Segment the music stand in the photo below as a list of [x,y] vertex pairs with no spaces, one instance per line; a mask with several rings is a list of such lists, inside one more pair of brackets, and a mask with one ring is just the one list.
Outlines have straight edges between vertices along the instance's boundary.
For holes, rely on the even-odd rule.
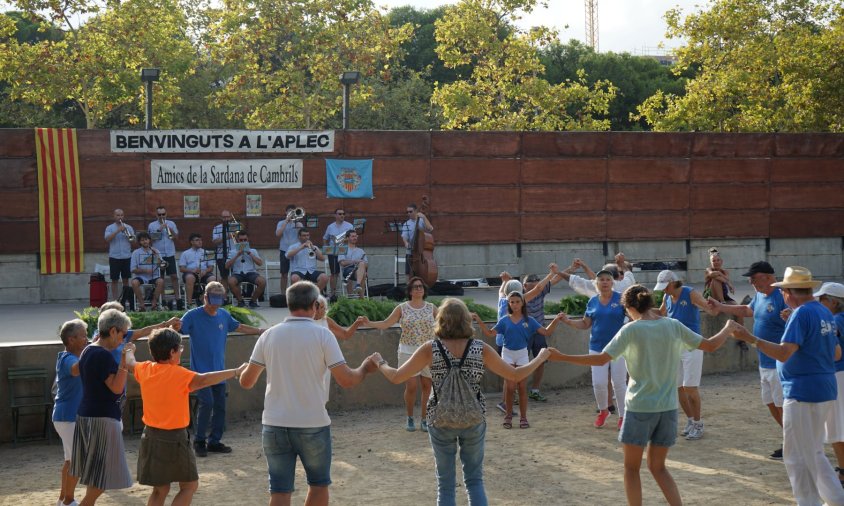
[[404,223],[403,219],[394,219],[390,220],[385,220],[384,224],[385,226],[385,232],[395,232],[395,262],[394,285],[396,288],[399,284],[399,272],[398,268],[399,248],[402,230]]
[[319,224],[319,220],[318,216],[310,215],[306,215],[304,219],[305,225],[306,228],[316,230]]

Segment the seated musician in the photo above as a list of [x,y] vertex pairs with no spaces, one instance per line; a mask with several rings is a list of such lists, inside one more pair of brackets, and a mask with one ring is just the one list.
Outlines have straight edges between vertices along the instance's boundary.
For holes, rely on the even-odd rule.
[[357,247],[358,235],[355,231],[349,231],[347,235],[348,250],[344,254],[338,255],[339,264],[342,269],[342,274],[344,282],[346,283],[347,293],[355,293],[360,297],[363,292],[362,286],[366,279],[368,264],[366,255],[363,249]]
[[144,295],[141,289],[141,284],[151,284],[155,287],[151,302],[151,310],[159,309],[158,302],[164,287],[164,281],[161,275],[161,265],[163,260],[159,251],[151,246],[151,239],[148,232],[139,232],[136,237],[140,247],[132,252],[130,264],[131,271],[134,276],[131,283],[137,303],[137,311],[145,311]]
[[318,285],[320,292],[324,290],[328,282],[328,277],[324,272],[317,270],[317,260],[324,261],[325,257],[318,247],[314,246],[310,239],[310,232],[306,229],[300,229],[298,233],[298,242],[288,248],[286,255],[291,261],[290,270],[290,280],[292,284],[302,280],[310,281]]
[[197,281],[203,284],[217,280],[213,274],[214,262],[206,257],[206,251],[203,247],[203,240],[201,235],[193,232],[190,236],[190,242],[191,248],[183,252],[179,259],[179,269],[182,274],[182,279],[185,284],[186,293],[187,309],[194,307],[195,291],[198,287]]
[[240,283],[246,282],[254,284],[256,287],[249,303],[249,307],[256,308],[261,306],[258,302],[266,287],[266,279],[258,273],[256,267],[263,265],[263,261],[258,254],[257,250],[250,247],[247,231],[242,230],[237,232],[237,248],[230,252],[226,267],[232,273],[228,279],[229,288],[238,301],[238,307],[245,307],[240,287]]

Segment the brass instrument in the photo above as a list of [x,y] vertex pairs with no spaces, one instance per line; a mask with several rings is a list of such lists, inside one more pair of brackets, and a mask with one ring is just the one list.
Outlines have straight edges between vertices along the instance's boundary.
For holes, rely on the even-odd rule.
[[123,233],[124,233],[128,241],[132,242],[135,241],[135,235],[130,233],[125,227],[127,227],[126,226],[121,218],[119,221],[120,225],[124,227],[123,229]]
[[313,244],[309,250],[308,255],[309,258],[315,258],[316,256],[316,251],[318,248],[318,246],[313,246]]
[[287,213],[286,219],[290,221],[298,221],[304,219],[306,213],[304,207],[296,207]]
[[161,225],[166,231],[168,237],[171,241],[173,240],[173,236],[172,232],[166,223],[166,219],[162,217],[163,218],[159,218],[159,221]]
[[348,240],[348,233],[351,231],[346,231],[333,237],[333,243],[336,247],[342,244]]
[[242,230],[241,224],[236,218],[232,212],[232,218],[228,225],[228,231],[231,242],[237,243],[237,232]]
[[169,265],[169,263],[161,257],[159,252],[152,248],[152,264],[155,265],[157,264],[160,270],[166,270]]

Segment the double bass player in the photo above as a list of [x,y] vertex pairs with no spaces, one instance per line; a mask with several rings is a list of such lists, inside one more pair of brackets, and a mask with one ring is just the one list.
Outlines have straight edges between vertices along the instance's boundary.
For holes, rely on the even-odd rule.
[[412,248],[416,229],[428,233],[433,232],[433,227],[425,215],[419,211],[418,206],[414,203],[410,203],[407,207],[408,220],[402,224],[401,231],[401,236],[406,249],[405,273],[408,281],[413,276],[411,264],[412,264]]

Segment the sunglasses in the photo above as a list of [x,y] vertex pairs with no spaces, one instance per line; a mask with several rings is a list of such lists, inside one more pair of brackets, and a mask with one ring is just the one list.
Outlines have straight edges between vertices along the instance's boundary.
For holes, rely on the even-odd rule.
[[161,216],[166,216],[166,213],[159,213],[156,215]]
[[412,214],[413,212],[412,210],[408,210],[407,213],[408,214]]
[[248,239],[242,239],[238,240],[238,242],[244,243],[248,242]]
[[345,214],[344,212],[341,212],[337,213],[337,215],[345,215]]
[[424,286],[419,284],[415,284],[411,286],[411,289],[414,290],[419,289],[423,289],[424,291]]

